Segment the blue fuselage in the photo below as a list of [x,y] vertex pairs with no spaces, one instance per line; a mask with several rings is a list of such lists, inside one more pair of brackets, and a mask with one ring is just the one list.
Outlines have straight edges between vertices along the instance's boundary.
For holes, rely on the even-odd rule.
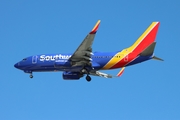
[[[69,60],[72,54],[42,54],[40,55],[31,56],[26,58],[25,58],[21,61],[15,64],[15,67],[22,70],[27,73],[37,72],[46,71],[79,71],[85,66],[72,66],[72,64]],[[95,52],[91,57],[92,59],[91,64],[92,62],[92,67],[87,68],[89,69],[98,70],[105,69],[103,68],[106,64],[110,64],[114,58],[117,57],[116,59],[124,62],[127,62],[126,66],[132,65],[141,62],[151,59],[151,56],[141,57],[143,56],[138,56],[135,58],[130,58],[126,57],[122,60],[121,57],[125,57],[122,55],[118,56],[115,55],[119,52],[105,52],[103,53],[99,52]],[[112,64],[114,64],[118,63],[120,61],[114,61],[114,62],[117,62]],[[118,68],[123,67],[123,66],[119,65]],[[113,67],[109,69],[114,69]],[[124,65],[124,63],[122,64]]]

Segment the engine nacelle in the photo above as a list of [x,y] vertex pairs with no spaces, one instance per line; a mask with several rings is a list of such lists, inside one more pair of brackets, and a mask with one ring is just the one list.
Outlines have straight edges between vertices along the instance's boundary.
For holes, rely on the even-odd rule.
[[78,72],[63,72],[63,74],[62,75],[64,80],[76,80],[80,79],[83,75],[82,75]]

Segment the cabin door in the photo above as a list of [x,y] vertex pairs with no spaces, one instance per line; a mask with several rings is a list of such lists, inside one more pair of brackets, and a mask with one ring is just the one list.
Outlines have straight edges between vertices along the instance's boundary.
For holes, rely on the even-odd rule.
[[38,56],[33,56],[32,59],[32,64],[36,64],[37,62],[37,60]]

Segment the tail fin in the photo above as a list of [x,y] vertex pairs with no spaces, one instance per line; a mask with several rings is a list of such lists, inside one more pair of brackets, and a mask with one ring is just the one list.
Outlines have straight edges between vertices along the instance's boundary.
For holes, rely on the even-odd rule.
[[154,53],[154,49],[155,49],[156,42],[153,42],[152,44],[148,46],[145,50],[140,53],[141,56],[150,56]]
[[[152,53],[152,49],[153,51],[156,43],[155,44],[155,40],[156,36],[160,22],[152,22],[152,23],[146,30],[137,40],[129,49],[130,51],[136,54],[140,54],[141,53],[146,49],[149,47],[150,47],[149,50],[150,48]],[[151,53],[146,53],[146,54],[150,54]]]

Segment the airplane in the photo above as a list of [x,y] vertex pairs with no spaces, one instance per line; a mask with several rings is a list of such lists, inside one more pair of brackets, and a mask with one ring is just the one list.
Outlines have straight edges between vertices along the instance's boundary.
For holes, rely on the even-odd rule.
[[[159,58],[154,55],[154,51],[156,43],[155,39],[158,29],[160,22],[152,22],[151,24],[145,31],[136,41],[133,45],[120,51],[110,52],[93,52],[92,45],[99,26],[100,24],[100,20],[98,20],[94,27],[84,39],[82,42],[73,54],[66,54],[62,53],[56,54],[43,54],[27,57],[15,64],[14,67],[23,71],[30,74],[30,78],[33,78],[33,72],[42,72],[59,71],[63,71],[62,76],[64,80],[78,80],[84,76],[86,76],[86,79],[88,82],[91,81],[91,75],[94,76],[98,76],[106,78],[120,77],[124,71],[125,67],[129,66],[149,60],[153,59],[163,61],[163,59]],[[106,73],[100,72],[100,70],[105,70],[116,69],[118,68],[122,68],[117,75],[114,76]]]

